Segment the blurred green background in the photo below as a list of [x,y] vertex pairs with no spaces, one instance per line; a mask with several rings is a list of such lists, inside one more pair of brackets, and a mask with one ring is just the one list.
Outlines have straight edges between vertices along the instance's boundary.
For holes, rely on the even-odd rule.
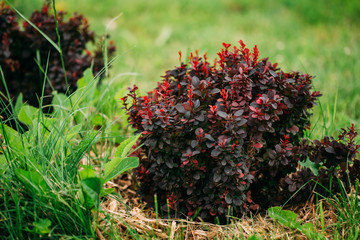
[[[314,128],[313,137],[318,137],[324,134],[333,134],[335,130],[354,122],[359,129],[360,125],[360,66],[360,1],[348,0],[280,0],[276,1],[258,0],[221,0],[217,1],[201,0],[194,1],[188,0],[104,0],[100,1],[90,0],[57,0],[56,4],[58,9],[71,13],[76,11],[88,17],[91,28],[99,35],[105,34],[106,26],[117,47],[117,54],[121,56],[112,68],[112,75],[127,72],[137,72],[139,76],[126,79],[129,85],[135,83],[145,92],[151,90],[161,78],[165,71],[179,64],[178,55],[180,49],[184,56],[197,49],[202,53],[207,52],[210,59],[215,58],[223,42],[235,44],[241,39],[251,48],[257,43],[262,57],[269,57],[272,62],[277,62],[284,71],[296,70],[316,76],[314,83],[316,89],[322,92],[321,107],[316,107],[312,121]],[[41,7],[43,0],[13,0],[14,5],[28,16],[33,10]],[[123,14],[116,21],[108,25],[118,14]]]

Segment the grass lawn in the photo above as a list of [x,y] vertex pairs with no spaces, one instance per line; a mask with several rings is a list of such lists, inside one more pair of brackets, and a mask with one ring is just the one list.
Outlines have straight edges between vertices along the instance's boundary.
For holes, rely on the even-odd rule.
[[[99,36],[108,31],[117,48],[118,60],[112,65],[111,76],[126,73],[137,73],[122,76],[117,80],[119,88],[108,90],[120,100],[126,87],[134,84],[138,85],[142,94],[154,88],[166,71],[179,65],[178,50],[187,56],[197,49],[201,54],[207,52],[210,60],[216,58],[223,42],[238,46],[238,41],[243,40],[251,49],[256,43],[263,58],[268,56],[271,62],[278,62],[281,69],[285,71],[295,70],[315,76],[313,84],[323,95],[318,107],[314,107],[312,119],[312,130],[309,134],[310,138],[321,138],[325,135],[336,135],[336,130],[354,123],[356,128],[360,128],[360,83],[357,79],[360,75],[360,2],[348,0],[318,1],[314,2],[309,0],[296,1],[288,0],[271,1],[261,0],[223,0],[219,1],[199,0],[195,1],[185,0],[172,1],[158,0],[147,1],[143,0],[99,0],[56,0],[57,9],[71,13],[75,11],[85,15],[89,20],[90,26]],[[295,228],[287,233],[288,229],[259,216],[227,226],[189,224],[185,221],[172,222],[167,220],[158,220],[136,208],[128,211],[110,199],[102,203],[103,207],[109,209],[120,219],[115,222],[107,221],[108,238],[118,238],[114,223],[121,229],[126,229],[124,236],[132,238],[150,237],[180,239],[190,236],[217,238],[217,237],[242,239],[256,232],[267,238],[288,239],[300,233]],[[298,210],[302,219],[313,223],[325,232],[324,227],[335,223],[334,214],[337,205],[331,205],[324,202],[323,205],[310,205]],[[28,17],[33,10],[41,8],[43,0],[11,0],[15,7]],[[122,189],[125,196],[134,196],[132,190],[124,187],[131,184],[131,179],[127,176],[110,183]],[[359,221],[358,202],[343,207]],[[93,228],[82,231],[102,239],[103,235]],[[75,156],[77,161],[83,161],[87,148]],[[98,224],[97,220],[87,216],[78,218],[85,219],[90,224]],[[341,239],[342,229],[338,229],[332,237]],[[78,213],[86,212],[76,203]],[[75,193],[71,193],[74,201],[80,201]],[[331,238],[332,230],[327,230],[325,235]],[[72,214],[72,206],[67,207],[71,210],[60,214]],[[95,142],[91,135],[87,138],[91,144]],[[49,187],[56,189],[60,183],[55,183]],[[208,235],[212,231],[216,231],[218,235]],[[111,149],[107,154],[107,158],[111,158]],[[358,196],[351,196],[349,202],[353,200]],[[107,216],[95,216],[106,220]],[[100,158],[101,153],[94,154]],[[53,198],[57,199],[58,195],[54,194]],[[74,187],[70,185],[69,192]]]
[[[330,2],[323,0],[314,3],[309,0],[294,2],[290,0],[271,2],[263,0],[251,1],[224,0],[210,2],[206,0],[192,1],[188,0],[176,1],[155,0],[151,1],[140,0],[124,1],[104,0],[100,2],[93,0],[79,0],[75,2],[68,0],[56,0],[58,8],[70,12],[78,11],[88,17],[91,28],[99,34],[104,33],[107,25],[114,18],[122,14],[117,20],[108,26],[109,32],[118,49],[117,54],[122,56],[114,65],[112,70],[114,74],[126,72],[137,72],[139,76],[129,80],[129,84],[136,83],[143,92],[151,90],[161,78],[165,71],[179,64],[178,51],[187,54],[198,49],[201,54],[207,52],[210,59],[215,58],[223,42],[235,44],[241,39],[249,46],[258,45],[262,57],[269,57],[272,62],[277,62],[284,71],[296,70],[316,76],[313,84],[323,95],[321,102],[322,108],[316,108],[312,122],[315,127],[314,138],[326,134],[330,135],[340,128],[351,123],[360,124],[360,110],[357,106],[360,102],[360,82],[356,80],[360,74],[360,3],[348,0],[344,1],[336,0]],[[41,5],[41,1],[26,1],[13,0],[20,9],[28,13]]]

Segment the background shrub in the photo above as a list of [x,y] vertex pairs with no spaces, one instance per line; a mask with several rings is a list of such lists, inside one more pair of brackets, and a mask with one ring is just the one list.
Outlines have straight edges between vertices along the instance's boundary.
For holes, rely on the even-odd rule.
[[[171,209],[192,217],[199,211],[200,218],[208,220],[217,217],[224,219],[228,212],[238,216],[250,209],[255,210],[270,203],[270,196],[279,191],[280,180],[296,169],[300,157],[294,153],[298,151],[305,129],[309,127],[309,112],[320,93],[311,91],[312,76],[295,72],[285,73],[266,58],[259,60],[259,52],[256,45],[252,52],[240,40],[240,48],[223,43],[224,48],[218,53],[219,59],[211,66],[206,56],[199,57],[198,53],[191,54],[189,64],[182,63],[180,67],[167,71],[162,82],[152,91],[142,97],[137,96],[135,85],[123,100],[129,116],[129,123],[144,135],[140,141],[143,145],[137,153],[141,160],[137,173],[141,183],[139,192],[143,198],[151,202],[153,194],[157,194],[162,209],[166,211],[168,201]],[[128,104],[128,97],[133,104]]]
[[[81,78],[85,69],[90,68],[93,61],[94,74],[97,74],[104,65],[101,47],[94,54],[87,50],[87,43],[95,41],[94,33],[89,30],[89,26],[86,18],[76,13],[66,21],[65,16],[65,12],[60,11],[57,15],[58,27],[66,72],[66,80],[63,69],[59,52],[34,28],[26,22],[23,22],[23,28],[21,28],[15,13],[9,7],[2,4],[0,11],[0,38],[2,43],[0,50],[0,62],[11,97],[14,101],[21,92],[25,101],[34,106],[38,107],[44,81],[44,72],[48,62],[47,78],[44,95],[44,105],[51,103],[51,94],[53,90],[63,93],[72,93],[77,87],[77,80]],[[56,31],[56,22],[54,16],[49,13],[49,6],[44,5],[40,11],[34,11],[29,19],[33,23],[54,42],[58,42],[58,37]],[[110,57],[115,50],[115,46],[111,43],[107,50]],[[3,83],[1,81],[0,86],[0,91],[6,95]]]

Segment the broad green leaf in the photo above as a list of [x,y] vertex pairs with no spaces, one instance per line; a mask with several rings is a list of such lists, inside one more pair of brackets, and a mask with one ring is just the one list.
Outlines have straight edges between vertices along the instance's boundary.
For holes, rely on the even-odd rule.
[[123,158],[127,156],[132,148],[134,146],[138,139],[141,135],[139,133],[138,135],[130,137],[122,142],[116,150],[114,154],[114,157],[118,157]]
[[37,194],[41,193],[42,194],[49,191],[51,189],[50,188],[44,179],[42,175],[40,175],[37,171],[33,170],[26,170],[19,168],[15,170],[15,174],[26,187],[28,190],[32,191],[36,190]]
[[315,228],[313,224],[311,223],[306,223],[304,224],[299,226],[297,229],[304,234],[310,239],[322,239],[320,234],[317,233]]
[[268,213],[270,217],[274,220],[278,220],[277,221],[284,226],[292,228],[297,228],[300,224],[297,220],[298,215],[291,211],[287,210],[282,210],[281,207],[273,207],[268,209]]
[[104,117],[99,114],[95,114],[97,115],[93,116],[91,122],[92,120],[92,125],[95,126],[101,126],[103,125],[105,121],[104,122]]
[[84,168],[79,172],[80,174],[80,178],[83,179],[89,178],[96,177],[96,173],[95,169],[91,166],[86,165],[82,165],[80,166]]
[[273,207],[268,209],[269,216],[274,220],[280,221],[279,222],[279,223],[286,227],[287,227],[298,230],[304,234],[310,239],[324,239],[326,238],[322,235],[316,232],[316,229],[315,229],[313,224],[309,223],[304,223],[306,224],[301,225],[301,222],[298,222],[297,219],[298,215],[291,211],[287,210],[282,210],[281,207]]
[[50,233],[51,230],[49,228],[51,225],[51,221],[48,219],[38,219],[38,221],[33,223],[34,228],[33,231],[34,232],[38,234],[46,234]]
[[[20,139],[20,134],[15,130],[11,128],[4,124],[1,124],[0,127],[0,131],[1,135],[5,137],[6,135],[6,139],[10,142],[8,143],[12,144],[10,143],[16,139]],[[20,144],[20,141],[19,142]]]
[[62,93],[58,93],[57,91],[54,91],[52,92],[53,96],[52,105],[54,109],[54,116],[64,118],[62,117],[66,117],[68,114],[68,112],[71,108],[69,97]]
[[126,158],[114,157],[111,161],[107,162],[104,167],[104,178],[105,182],[106,182],[116,177],[122,173],[130,169],[136,168],[139,164],[139,159],[136,157],[128,157]]
[[28,105],[23,105],[20,110],[18,116],[19,120],[28,126],[32,126],[33,121],[36,117],[37,119],[38,109],[32,106]]
[[21,136],[18,132],[4,124],[0,124],[0,133],[4,138],[6,140],[5,144],[9,146],[10,148],[19,152],[19,153],[27,151],[26,146],[27,148],[28,144],[25,140],[23,143]]
[[79,79],[77,83],[78,87],[77,91],[71,95],[71,98],[73,103],[76,107],[83,102],[86,102],[87,105],[95,99],[94,95],[97,91],[96,86],[93,75],[91,69],[86,69],[84,72],[84,76],[80,79]]
[[84,194],[85,204],[88,209],[93,209],[94,207],[98,210],[100,203],[100,194],[102,187],[101,179],[97,177],[90,177],[92,178],[87,178],[82,180],[81,182],[81,186]]
[[308,168],[313,172],[315,176],[317,176],[320,174],[318,173],[320,166],[321,168],[321,165],[313,162],[308,158],[307,158],[305,162],[299,162],[300,165],[304,167]]
[[91,70],[91,68],[90,70],[89,68],[85,70],[84,73],[83,77],[79,79],[77,83],[78,87],[78,88],[82,88],[86,87],[91,83],[94,78],[93,74]]
[[47,130],[52,131],[54,129],[54,125],[58,124],[57,125],[56,127],[59,127],[57,126],[61,124],[59,124],[57,119],[55,118],[53,118],[43,117],[41,123],[41,125],[47,129]]

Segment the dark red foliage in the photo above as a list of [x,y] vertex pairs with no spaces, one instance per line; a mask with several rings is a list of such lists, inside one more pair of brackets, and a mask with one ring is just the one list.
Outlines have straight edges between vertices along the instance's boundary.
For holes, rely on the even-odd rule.
[[[81,78],[85,69],[91,67],[92,60],[94,63],[93,69],[95,75],[103,66],[102,53],[98,51],[93,54],[85,48],[88,42],[94,42],[94,33],[90,31],[87,19],[76,13],[67,20],[64,19],[65,13],[61,11],[57,14],[58,26],[66,72],[68,87],[66,84],[64,72],[62,66],[59,52],[34,28],[26,22],[23,22],[23,27],[21,30],[15,13],[9,7],[2,4],[0,10],[0,63],[11,96],[15,101],[19,93],[23,93],[24,100],[35,107],[39,105],[38,99],[41,95],[44,76],[38,65],[45,71],[48,57],[49,55],[48,70],[47,74],[50,81],[46,83],[45,90],[45,94],[44,105],[49,104],[51,100],[52,89],[49,82],[56,91],[63,93],[69,88],[68,93],[72,93],[77,87],[77,80]],[[56,30],[56,26],[55,17],[49,13],[49,7],[45,4],[40,11],[36,11],[32,13],[30,20],[53,41],[57,44],[58,40]],[[108,50],[110,57],[115,49],[114,45],[110,45]],[[0,92],[5,93],[2,81],[0,84]],[[41,61],[37,65],[36,60]]]
[[206,55],[191,54],[189,63],[168,71],[156,88],[145,96],[140,97],[136,95],[137,87],[129,88],[130,92],[123,100],[131,125],[143,134],[139,142],[144,145],[136,152],[142,162],[136,172],[140,180],[140,193],[142,197],[149,200],[156,193],[162,209],[166,211],[166,201],[170,202],[170,208],[191,217],[200,209],[199,216],[205,220],[213,220],[216,216],[223,220],[230,210],[237,217],[251,209],[256,210],[269,204],[280,190],[280,180],[296,169],[299,159],[297,152],[305,129],[309,126],[309,112],[318,96],[319,92],[311,92],[312,76],[295,72],[285,73],[266,58],[259,60],[259,52],[256,45],[252,52],[240,40],[240,48],[223,43],[224,48],[218,53],[219,58],[212,66],[207,60]]

